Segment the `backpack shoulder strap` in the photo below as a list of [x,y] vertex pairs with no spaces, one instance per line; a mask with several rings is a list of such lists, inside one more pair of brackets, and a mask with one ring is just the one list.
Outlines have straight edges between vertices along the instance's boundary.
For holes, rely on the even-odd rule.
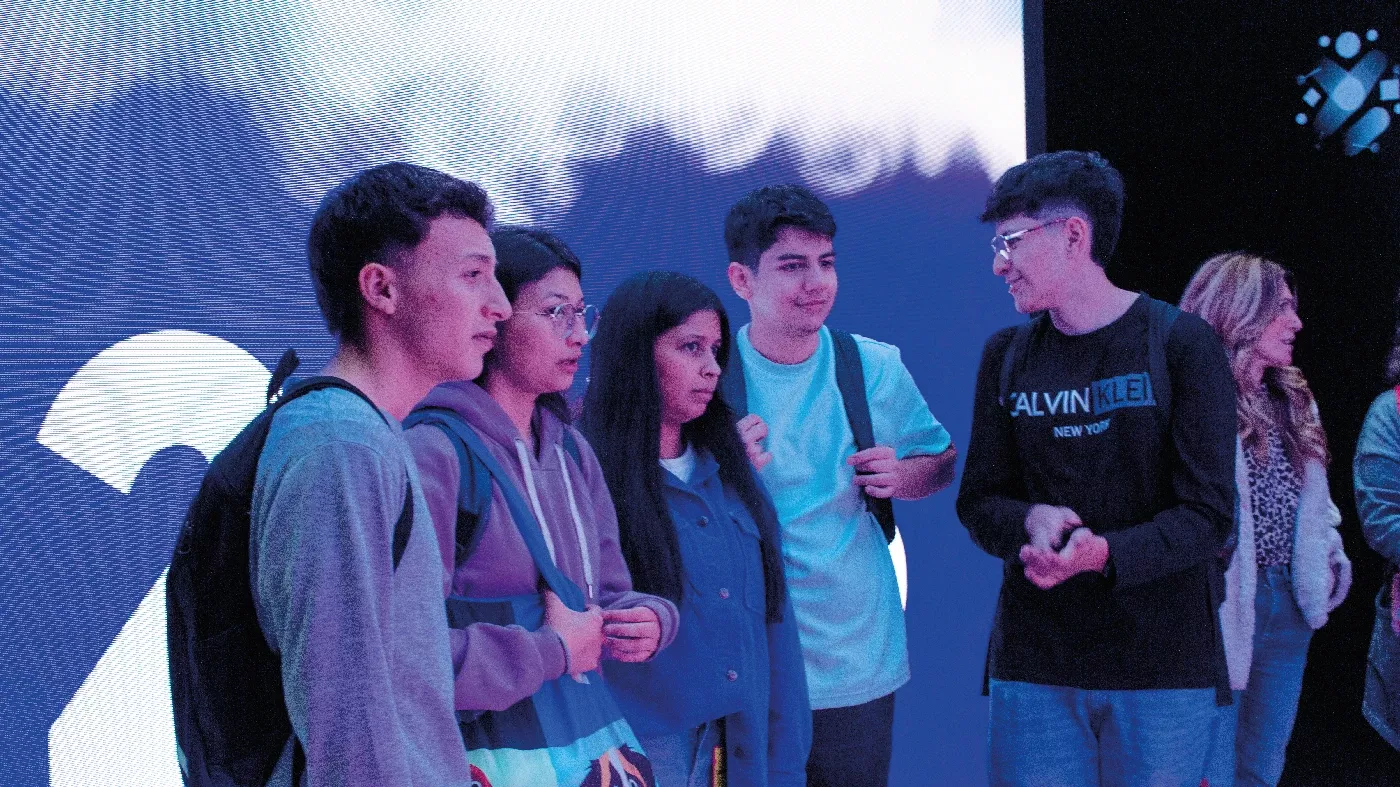
[[[836,381],[857,450],[864,450],[876,446],[865,380],[859,349],[854,337],[850,333],[828,328],[833,342]],[[879,523],[888,543],[893,541],[897,529],[891,500],[863,495],[866,507]]]
[[1166,351],[1166,345],[1172,328],[1180,312],[1178,308],[1160,300],[1148,298],[1149,317],[1148,324],[1149,360],[1149,375],[1154,400],[1160,413],[1169,417],[1172,393],[1171,376]]
[[1013,337],[1004,354],[1000,370],[998,393],[998,401],[1005,408],[1007,396],[1011,393],[1011,379],[1015,366],[1024,355],[1040,315],[1038,314],[1018,326]]
[[568,425],[564,425],[562,433],[562,442],[564,451],[570,456],[581,469],[583,464],[581,454],[577,439],[572,428]]
[[[449,408],[424,407],[412,412],[404,421],[405,429],[422,424],[434,426],[444,433],[457,456],[460,477],[457,498],[457,512],[454,541],[454,562],[459,565],[470,556],[479,542],[482,523],[489,512],[492,499],[492,485],[490,473],[486,466],[462,440],[458,439],[450,421],[462,421],[461,417]],[[461,427],[469,428],[464,422]]]
[[[414,423],[432,423],[445,431],[448,435],[450,442],[462,444],[458,450],[459,460],[465,456],[484,467],[504,498],[511,515],[545,583],[567,606],[576,611],[584,611],[586,603],[583,591],[558,569],[550,557],[541,527],[510,477],[490,453],[472,428],[456,413],[445,408],[423,408],[413,414],[423,413],[422,418]],[[491,486],[487,483],[488,495]],[[489,496],[485,503],[489,507]]]
[[857,450],[863,450],[874,447],[875,443],[863,369],[857,344],[851,333],[829,329],[833,343],[836,383],[843,400],[845,412],[853,434]]
[[736,332],[730,337],[728,358],[719,383],[719,391],[724,401],[737,416],[742,417],[749,414],[746,385],[742,360],[738,345],[738,333]]

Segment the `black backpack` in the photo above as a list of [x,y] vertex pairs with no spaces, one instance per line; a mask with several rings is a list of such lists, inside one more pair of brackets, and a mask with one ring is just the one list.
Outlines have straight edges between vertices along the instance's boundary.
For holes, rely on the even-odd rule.
[[[275,413],[280,407],[310,392],[332,388],[346,389],[373,405],[364,394],[343,379],[316,376],[296,383],[277,396],[298,363],[295,353],[288,349],[280,361],[267,389],[268,406],[212,460],[188,511],[173,554],[166,581],[168,652],[178,758],[185,784],[200,787],[264,786],[293,734],[284,699],[279,655],[270,649],[258,622],[250,581],[251,502],[258,463]],[[393,535],[393,566],[398,567],[413,525],[411,488]],[[299,784],[305,758],[299,741],[293,750],[293,781]]]
[[[858,345],[850,333],[829,328],[833,343],[836,381],[857,450],[865,450],[876,446]],[[748,414],[746,383],[736,341],[730,340],[729,361],[720,381],[721,393],[727,405],[739,416]],[[888,543],[892,543],[896,534],[896,524],[891,500],[863,494],[866,507],[878,522]]]

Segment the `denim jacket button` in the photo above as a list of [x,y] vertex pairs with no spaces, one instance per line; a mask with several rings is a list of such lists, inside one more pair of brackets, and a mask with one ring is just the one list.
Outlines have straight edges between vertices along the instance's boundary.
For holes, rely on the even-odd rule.
[[729,681],[735,681],[738,679],[738,675],[737,671],[731,669],[727,671],[726,676]]
[[718,594],[721,599],[728,599],[730,595],[729,589],[725,588],[721,588]]
[[697,525],[702,528],[707,526],[709,522],[708,518],[702,515],[697,521]]

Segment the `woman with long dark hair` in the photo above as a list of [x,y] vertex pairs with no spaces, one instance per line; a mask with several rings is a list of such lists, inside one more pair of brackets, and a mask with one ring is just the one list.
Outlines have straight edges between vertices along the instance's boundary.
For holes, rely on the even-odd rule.
[[592,350],[590,383],[585,396],[582,429],[596,449],[617,509],[621,546],[636,588],[677,602],[682,620],[678,637],[667,650],[645,663],[607,663],[605,673],[619,702],[652,761],[659,785],[710,785],[721,770],[730,785],[803,785],[810,738],[810,711],[798,635],[785,587],[778,521],[773,505],[751,468],[731,412],[716,394],[720,375],[732,350],[727,315],[715,292],[696,280],[678,273],[654,272],[637,275],[623,282],[606,302]]
[[675,636],[678,615],[672,602],[634,590],[619,547],[614,507],[595,453],[570,422],[562,393],[570,387],[591,328],[593,309],[583,304],[580,261],[557,236],[535,229],[503,228],[490,233],[498,259],[495,274],[512,306],[512,316],[502,323],[479,380],[447,383],[433,390],[410,417],[408,435],[443,553],[456,676],[456,707],[474,776],[494,786],[544,787],[602,783],[655,784],[631,731],[596,671],[604,658],[638,662],[652,657]]
[[1293,361],[1293,342],[1302,326],[1291,276],[1276,263],[1243,252],[1217,255],[1203,263],[1188,285],[1180,307],[1205,319],[1218,332],[1227,351],[1237,387],[1237,544],[1225,577],[1226,594],[1219,614],[1234,705],[1223,709],[1209,784],[1276,785],[1282,774],[1286,749],[1295,719],[1310,638],[1347,595],[1351,570],[1336,529],[1341,517],[1330,497],[1326,474],[1329,452],[1312,391]]

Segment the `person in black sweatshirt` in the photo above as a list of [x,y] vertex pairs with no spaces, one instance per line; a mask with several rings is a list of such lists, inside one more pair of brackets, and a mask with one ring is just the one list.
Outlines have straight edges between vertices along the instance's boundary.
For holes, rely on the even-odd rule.
[[1096,153],[1066,151],[1040,155],[1007,171],[995,184],[980,220],[995,223],[993,272],[1005,280],[1018,312],[1033,315],[1030,322],[995,333],[985,344],[975,392],[972,433],[956,510],[976,544],[1005,563],[988,656],[989,780],[992,785],[1199,784],[1204,776],[1217,704],[1229,704],[1229,685],[1217,619],[1234,511],[1235,386],[1221,340],[1201,318],[1112,284],[1105,272],[1122,224],[1123,184],[1120,174]]

